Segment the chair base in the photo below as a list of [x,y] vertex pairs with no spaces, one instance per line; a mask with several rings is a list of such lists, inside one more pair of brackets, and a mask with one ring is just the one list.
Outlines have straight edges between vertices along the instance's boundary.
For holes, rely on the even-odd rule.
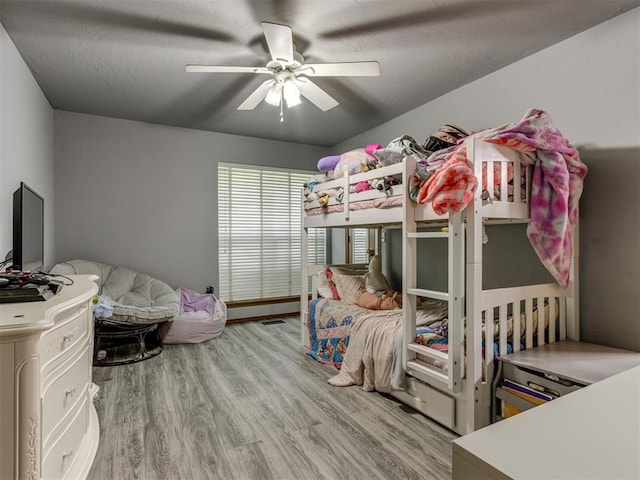
[[156,356],[162,352],[164,345],[159,333],[158,324],[137,325],[97,318],[95,325],[95,334],[93,366],[113,366],[129,364],[145,360]]

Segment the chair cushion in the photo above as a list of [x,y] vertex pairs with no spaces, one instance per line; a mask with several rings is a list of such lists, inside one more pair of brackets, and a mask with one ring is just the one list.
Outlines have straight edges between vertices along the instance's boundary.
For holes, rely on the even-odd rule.
[[175,291],[165,283],[150,276],[125,267],[107,265],[102,263],[84,260],[73,260],[58,264],[51,269],[50,274],[72,275],[77,274],[93,274],[98,276],[99,294],[107,297],[113,302],[113,316],[109,319],[137,324],[158,323],[171,319],[179,312],[179,298]]

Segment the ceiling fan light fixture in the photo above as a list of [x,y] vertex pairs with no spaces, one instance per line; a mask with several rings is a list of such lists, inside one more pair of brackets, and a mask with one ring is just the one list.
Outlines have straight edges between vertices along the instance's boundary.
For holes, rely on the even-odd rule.
[[276,81],[268,92],[265,98],[265,102],[273,106],[280,106],[282,99],[282,91],[280,86]]
[[324,112],[335,107],[340,103],[307,77],[323,77],[380,76],[380,69],[378,61],[365,61],[311,64],[304,64],[304,58],[296,50],[291,27],[284,25],[267,22],[261,22],[270,58],[264,67],[212,65],[199,65],[191,64],[186,66],[186,72],[242,73],[267,74],[273,77],[261,83],[236,109],[244,111],[255,109],[262,101],[276,107],[280,107],[282,120],[282,112],[284,108],[291,108],[302,103],[301,96]]
[[298,88],[292,79],[285,79],[282,89],[284,98],[286,102],[288,108],[290,108],[301,104],[300,93]]

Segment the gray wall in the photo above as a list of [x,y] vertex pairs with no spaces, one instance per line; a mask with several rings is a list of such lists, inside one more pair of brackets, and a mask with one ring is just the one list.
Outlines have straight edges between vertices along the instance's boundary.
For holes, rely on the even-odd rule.
[[[476,130],[518,120],[528,108],[534,107],[549,111],[557,128],[577,146],[591,170],[587,177],[582,201],[581,224],[580,293],[582,340],[640,351],[640,319],[639,315],[640,281],[639,239],[640,217],[638,207],[640,124],[640,8],[631,11],[469,84],[390,121],[335,146],[331,150],[337,153],[372,143],[384,144],[403,134],[412,135],[420,144],[443,123],[455,123],[469,130]],[[515,249],[506,242],[504,253],[513,257]],[[502,240],[491,233],[489,246]],[[432,262],[434,270],[443,269]],[[395,251],[392,243],[386,248]]]
[[12,248],[12,194],[23,181],[45,199],[45,269],[53,265],[54,247],[54,211],[53,110],[34,79],[2,25],[0,25],[0,262]]
[[218,286],[218,247],[217,170],[219,161],[314,170],[318,160],[326,152],[323,148],[192,130],[87,115],[55,111],[55,164],[57,261],[84,258],[137,269],[163,280],[175,287],[182,286],[203,292],[207,285]]
[[[483,287],[488,289],[524,285],[534,283],[553,283],[554,279],[539,261],[526,236],[526,224],[513,224],[511,225],[491,225],[486,227],[486,233],[489,240],[483,247],[483,256],[485,263],[483,270]],[[420,239],[418,243],[418,256],[417,287],[442,291],[447,291],[447,243],[445,239]],[[400,290],[402,277],[402,249],[394,247],[402,244],[401,231],[397,229],[387,230],[386,242],[383,248],[387,259],[385,270],[390,281],[395,289]]]
[[587,149],[582,152],[582,158],[589,167],[589,173],[585,180],[585,194],[581,203],[580,247],[581,267],[581,305],[583,313],[582,336],[584,340],[632,349],[640,351],[640,258],[640,148],[621,148],[617,149]]

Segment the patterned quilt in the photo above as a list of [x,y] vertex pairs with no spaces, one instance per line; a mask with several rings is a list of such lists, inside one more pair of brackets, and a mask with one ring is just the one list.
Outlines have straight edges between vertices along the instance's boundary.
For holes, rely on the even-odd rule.
[[[340,369],[349,343],[350,333],[354,322],[392,322],[397,323],[401,321],[402,310],[371,310],[339,301],[317,298],[310,303],[308,324],[310,343],[310,347],[307,354],[319,362],[335,366]],[[419,311],[417,322],[419,324],[429,323],[430,328],[422,325],[421,329],[434,329],[441,334],[438,328],[440,321],[433,322],[434,318],[441,318],[446,315],[446,303],[437,301],[427,301]],[[434,337],[433,343],[436,344],[440,341]]]
[[340,367],[347,349],[350,329],[355,315],[368,311],[356,305],[349,305],[343,302],[321,298],[317,298],[310,303],[308,323],[310,342],[310,347],[307,354],[319,362]]

